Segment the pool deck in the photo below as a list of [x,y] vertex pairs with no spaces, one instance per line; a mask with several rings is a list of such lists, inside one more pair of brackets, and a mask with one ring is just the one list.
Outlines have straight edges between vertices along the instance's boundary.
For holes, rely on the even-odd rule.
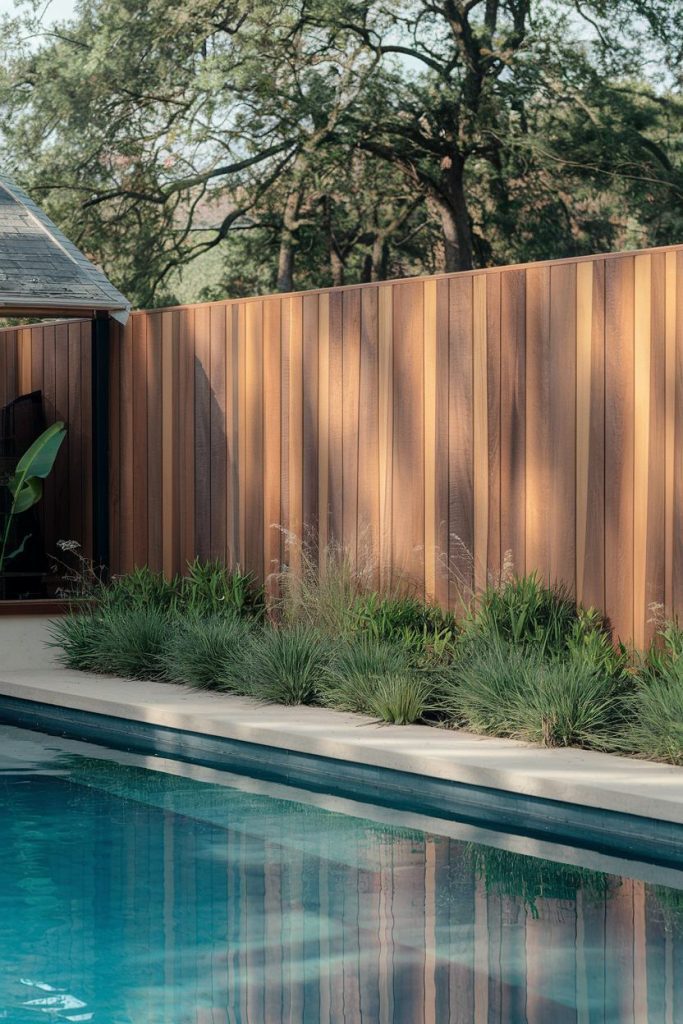
[[132,681],[71,671],[54,666],[43,668],[0,668],[0,696],[234,741],[408,773],[448,781],[683,825],[683,768],[577,749],[545,749],[514,741],[480,737],[465,733],[428,727],[383,725],[365,717],[315,708],[266,705],[235,696],[197,691],[171,684]]

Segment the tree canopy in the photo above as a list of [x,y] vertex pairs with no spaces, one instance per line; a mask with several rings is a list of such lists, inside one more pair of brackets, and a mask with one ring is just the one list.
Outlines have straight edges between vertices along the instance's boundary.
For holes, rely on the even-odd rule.
[[39,8],[23,4],[3,26],[0,80],[0,132],[4,165],[78,244],[102,265],[116,285],[140,305],[327,285],[680,241],[683,235],[683,6],[657,0],[193,0],[78,0],[72,19],[45,27]]

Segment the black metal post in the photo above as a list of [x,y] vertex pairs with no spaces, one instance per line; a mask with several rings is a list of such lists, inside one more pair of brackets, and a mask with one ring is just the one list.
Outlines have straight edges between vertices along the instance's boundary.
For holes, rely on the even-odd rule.
[[92,322],[92,456],[93,486],[93,561],[96,566],[101,567],[105,576],[109,568],[110,557],[109,546],[109,363],[110,317],[105,313],[96,315]]

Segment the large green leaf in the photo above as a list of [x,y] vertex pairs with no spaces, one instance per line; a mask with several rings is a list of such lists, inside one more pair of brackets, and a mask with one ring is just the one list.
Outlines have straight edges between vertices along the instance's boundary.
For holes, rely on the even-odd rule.
[[[66,428],[63,421],[57,421],[45,430],[27,450],[19,460],[12,480],[17,481],[23,476],[27,479],[33,477],[46,478],[51,471],[60,447],[66,435]],[[10,487],[12,490],[12,484],[10,480]]]
[[42,482],[38,477],[33,477],[25,480],[15,497],[13,508],[13,513],[18,514],[24,512],[30,508],[38,502],[42,495]]
[[12,515],[24,512],[37,503],[42,495],[42,479],[47,477],[53,466],[61,445],[66,435],[66,426],[61,420],[46,429],[27,450],[19,460],[15,472],[8,482],[8,486],[13,498]]

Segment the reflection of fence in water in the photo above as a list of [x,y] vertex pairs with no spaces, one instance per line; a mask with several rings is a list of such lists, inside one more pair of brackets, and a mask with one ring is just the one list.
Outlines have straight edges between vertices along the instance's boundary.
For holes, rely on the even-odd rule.
[[[611,879],[605,890],[591,880],[570,896],[576,872],[553,865],[539,883],[555,895],[526,899],[502,890],[500,872],[488,887],[480,877],[487,856],[474,861],[467,847],[445,838],[395,837],[381,829],[326,831],[313,816],[307,825],[293,812],[267,820],[267,839],[246,830],[216,831],[197,821],[149,808],[135,811],[136,829],[128,831],[127,847],[118,863],[99,864],[96,873],[71,866],[94,892],[95,905],[111,897],[102,881],[110,871],[126,897],[119,913],[127,922],[120,939],[132,948],[151,948],[163,938],[167,953],[164,977],[144,977],[128,977],[125,982],[167,1000],[166,1019],[171,1020],[180,985],[196,1011],[196,1024],[278,1024],[282,1023],[440,1024],[445,1021],[549,1024],[608,1018],[624,1024],[677,1020],[683,1008],[683,990],[673,971],[680,952],[680,934],[647,887],[636,881]],[[592,1012],[577,1015],[577,1001]],[[524,876],[521,860],[515,884]]]

